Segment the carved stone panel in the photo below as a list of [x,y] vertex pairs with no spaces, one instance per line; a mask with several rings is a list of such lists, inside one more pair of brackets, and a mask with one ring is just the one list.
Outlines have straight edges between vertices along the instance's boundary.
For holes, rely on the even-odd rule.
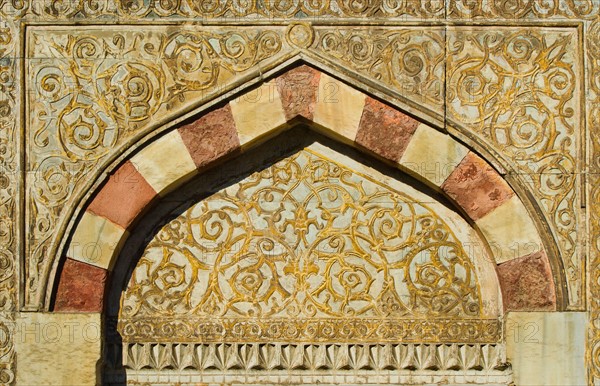
[[[599,118],[600,114],[600,3],[595,0],[362,0],[293,1],[235,0],[198,1],[90,0],[59,1],[8,0],[0,2],[0,383],[14,384],[16,356],[12,328],[17,310],[52,310],[53,270],[59,266],[69,227],[112,162],[138,149],[144,136],[152,136],[183,114],[205,108],[221,95],[272,76],[278,66],[299,58],[389,104],[394,105],[443,131],[448,131],[524,188],[515,189],[520,197],[531,199],[527,209],[538,216],[538,225],[552,232],[556,245],[549,260],[560,259],[563,269],[552,269],[567,280],[565,308],[590,311],[589,336],[586,355],[590,383],[600,381],[600,261],[600,162]],[[357,372],[378,366],[390,383],[437,382],[439,378],[415,378],[400,372],[423,365],[440,371],[501,369],[503,347],[485,339],[475,348],[457,341],[446,345],[435,343],[350,343],[327,350],[328,364],[320,365],[313,354],[324,347],[300,341],[280,348],[259,340],[230,347],[221,342],[191,343],[131,343],[127,348],[130,374],[142,371],[133,383],[158,383],[163,370],[184,367],[221,369],[247,368],[265,365],[278,352],[286,368],[333,369],[338,365]],[[486,328],[496,337],[495,311],[484,312],[483,318],[466,315],[465,303],[489,307],[483,278],[473,283],[458,275],[469,301],[454,303],[463,333]],[[396,293],[411,316],[420,315],[420,302],[404,297],[409,281]],[[319,374],[311,378],[304,373],[269,379],[270,383],[321,381]],[[459,265],[464,273],[478,270],[467,248]],[[485,378],[488,383],[508,383],[510,378],[495,373]],[[224,360],[214,365],[203,362],[208,349]],[[439,325],[429,331],[456,332],[455,325]],[[184,283],[190,268],[174,261]],[[401,319],[406,332],[419,317]],[[298,280],[292,273],[278,272],[289,281]],[[357,379],[340,378],[336,382],[348,385]],[[382,271],[364,269],[373,277],[380,277]],[[262,381],[238,378],[231,384]],[[287,292],[296,289],[288,283],[280,287]],[[217,374],[207,382],[221,383]],[[367,366],[364,351],[372,353]],[[180,382],[176,376],[163,383]],[[450,311],[444,302],[439,311]],[[161,332],[170,333],[168,323]],[[219,328],[235,328],[223,323]],[[307,229],[317,232],[313,223]]]
[[27,301],[36,303],[44,293],[40,293],[53,262],[49,255],[55,253],[58,242],[56,230],[68,220],[63,209],[74,205],[87,178],[126,143],[147,132],[159,119],[163,119],[193,104],[224,92],[233,79],[246,72],[256,72],[258,63],[277,61],[288,45],[278,29],[212,29],[202,31],[163,27],[151,27],[142,32],[119,28],[88,29],[84,35],[71,28],[51,30],[32,29],[28,37],[29,57],[27,68],[30,91],[27,95],[28,109],[27,168],[35,172],[27,191],[27,226],[30,232],[27,253],[32,256],[27,265]]

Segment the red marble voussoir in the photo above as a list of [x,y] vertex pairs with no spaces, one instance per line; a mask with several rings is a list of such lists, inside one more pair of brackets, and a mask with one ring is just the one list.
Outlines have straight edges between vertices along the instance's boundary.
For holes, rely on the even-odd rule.
[[367,97],[365,101],[365,105],[355,140],[356,143],[386,159],[397,162],[402,156],[419,123],[418,121],[400,111],[373,98]]
[[107,270],[67,258],[62,270],[56,296],[54,307],[54,311],[87,312],[101,312],[103,307],[103,302],[104,292],[107,276]]
[[534,253],[498,265],[497,270],[503,298],[503,302],[505,311],[531,311],[556,310],[556,299],[554,282],[550,265],[546,254],[542,251]]
[[309,120],[313,119],[315,105],[317,100],[318,89],[320,78],[320,72],[306,65],[302,65],[286,72],[275,79],[278,91],[281,98],[286,119],[290,120],[297,116],[301,116]]
[[514,192],[505,180],[484,160],[470,151],[443,184],[441,188],[464,209],[469,217],[474,220],[478,220],[502,204],[513,196]]
[[137,170],[130,161],[127,161],[112,175],[90,204],[87,210],[97,215],[101,216],[126,229],[131,225],[134,220],[148,205],[158,195],[154,190]]
[[179,132],[197,168],[205,166],[240,147],[240,143],[230,105],[226,105],[209,112],[192,122],[179,128]]

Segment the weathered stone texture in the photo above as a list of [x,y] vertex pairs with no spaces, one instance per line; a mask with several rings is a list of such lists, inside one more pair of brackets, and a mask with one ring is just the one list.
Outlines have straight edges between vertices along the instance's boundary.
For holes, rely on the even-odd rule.
[[436,186],[440,186],[462,160],[468,152],[467,148],[448,135],[424,124],[420,124],[417,128],[412,138],[402,156],[400,160],[400,166],[411,171],[425,180]]
[[150,144],[132,158],[132,162],[135,167],[157,193],[163,195],[167,194],[179,184],[190,178],[197,172],[196,165],[183,141],[181,136],[177,130],[173,130]]
[[476,220],[484,216],[513,196],[515,194],[507,183],[489,164],[472,152],[469,152],[457,167],[442,185],[442,189],[464,209],[471,219]]
[[236,98],[230,102],[232,112],[241,145],[245,145],[259,138],[273,130],[285,124],[287,120],[283,108],[281,99],[275,83],[270,81]]
[[188,149],[191,156],[198,168],[204,167],[219,158],[231,152],[240,146],[230,105],[227,104],[204,115],[192,122],[178,129],[184,143]]
[[306,65],[303,65],[288,71],[276,78],[277,88],[282,101],[286,119],[290,120],[297,116],[301,116],[312,121],[313,118],[320,77],[320,72]]
[[476,223],[486,238],[493,252],[496,263],[499,264],[508,261],[542,250],[542,242],[533,220],[529,214],[523,203],[518,196],[513,196],[495,209],[476,221]]
[[552,272],[546,254],[542,251],[535,253],[512,260],[498,265],[497,270],[503,297],[503,301],[504,309],[508,311],[521,311],[554,310],[556,306],[555,290],[552,276]]
[[98,215],[106,218],[124,228],[128,228],[136,218],[144,209],[157,195],[154,190],[132,164],[129,160],[121,166],[110,178],[90,204],[88,210]]
[[54,307],[54,311],[101,312],[103,307],[104,292],[107,276],[107,270],[67,258],[62,269]]
[[319,83],[318,96],[314,114],[314,122],[335,133],[341,136],[339,139],[350,142],[354,142],[364,107],[366,96],[365,94],[330,76],[323,73],[320,77]]
[[588,318],[586,312],[509,312],[506,319],[506,339],[507,359],[512,365],[514,385],[525,386],[553,385],[557,386],[574,385],[586,385],[585,351],[586,329]]
[[20,313],[16,319],[17,333],[15,337],[17,356],[17,385],[53,385],[68,386],[95,385],[98,381],[98,363],[101,358],[101,315],[97,313]]
[[419,123],[418,121],[400,111],[385,104],[371,97],[367,97],[355,142],[362,146],[384,158],[393,161],[399,161]]
[[94,214],[88,211],[84,213],[78,224],[73,236],[67,252],[68,256],[75,260],[107,269],[112,265],[114,256],[119,250],[128,234],[126,230],[103,217]]

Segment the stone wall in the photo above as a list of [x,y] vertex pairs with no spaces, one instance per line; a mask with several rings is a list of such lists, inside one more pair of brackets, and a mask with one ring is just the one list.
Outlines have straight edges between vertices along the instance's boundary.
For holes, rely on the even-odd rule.
[[[94,384],[102,372],[99,338],[90,340],[70,328],[104,324],[109,313],[109,284],[136,266],[122,261],[123,249],[149,211],[206,174],[228,164],[301,123],[411,177],[467,220],[484,240],[485,250],[495,265],[501,308],[502,341],[510,367],[499,377],[486,382],[533,384],[595,383],[600,379],[598,317],[600,248],[595,241],[599,232],[597,132],[600,101],[599,65],[600,7],[597,1],[487,0],[320,2],[215,1],[127,2],[109,0],[60,2],[24,0],[0,3],[0,383],[11,384]],[[399,364],[384,379],[356,378],[351,382],[439,382],[438,373],[419,377]],[[452,382],[471,382],[468,374]],[[348,383],[349,379],[331,378],[333,383]],[[434,371],[446,371],[443,359]],[[571,365],[560,366],[564,355]]]

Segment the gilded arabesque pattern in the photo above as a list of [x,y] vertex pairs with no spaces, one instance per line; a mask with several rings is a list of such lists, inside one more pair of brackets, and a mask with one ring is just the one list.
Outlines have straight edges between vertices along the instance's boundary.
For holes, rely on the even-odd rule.
[[588,193],[589,227],[587,228],[589,261],[589,290],[588,299],[590,320],[589,325],[587,352],[587,358],[589,366],[589,384],[597,384],[600,380],[600,130],[597,130],[600,126],[600,16],[594,22],[589,25],[586,43],[586,49],[588,65],[588,71],[586,75],[586,79],[588,90],[587,98],[588,114],[589,146],[590,152],[587,164],[588,169],[586,187]]
[[488,143],[512,164],[518,177],[536,197],[553,229],[558,241],[566,275],[570,306],[581,306],[584,298],[582,283],[583,263],[580,259],[577,212],[579,201],[577,178],[578,165],[579,133],[581,122],[578,52],[577,35],[575,30],[543,29],[529,29],[526,34],[519,28],[497,28],[492,31],[480,28],[467,29],[455,28],[448,31],[448,64],[446,84],[446,111],[449,122],[466,127]]
[[[195,100],[213,97],[239,76],[259,63],[266,69],[276,61],[271,56],[285,57],[300,49],[344,68],[349,68],[402,95],[412,95],[412,100],[441,114],[445,98],[448,119],[478,134],[508,161],[540,201],[558,239],[566,271],[570,306],[581,307],[582,265],[577,253],[575,209],[577,205],[576,172],[580,109],[576,96],[580,94],[577,79],[579,72],[575,29],[551,30],[532,29],[524,36],[518,28],[504,28],[492,33],[460,27],[450,30],[446,49],[442,31],[423,28],[372,28],[364,30],[322,27],[307,30],[309,39],[294,47],[297,41],[285,28],[266,27],[257,31],[210,28],[203,32],[189,30],[158,33],[150,36],[116,29],[75,36],[67,29],[53,33],[32,32],[29,37],[30,53],[36,60],[29,61],[28,76],[31,81],[29,125],[37,129],[29,131],[28,167],[36,171],[36,185],[28,190],[29,225],[32,235],[28,250],[34,257],[28,267],[27,302],[39,302],[39,282],[44,287],[50,263],[38,257],[55,253],[56,226],[62,227],[58,216],[65,204],[78,195],[78,182],[105,159],[118,151],[120,144],[148,129],[151,118],[175,112]],[[450,54],[445,71],[444,52]]]
[[316,37],[310,51],[318,54],[321,61],[330,61],[342,67],[349,68],[356,72],[373,80],[422,107],[426,107],[443,118],[445,62],[445,40],[443,27],[383,28],[358,29],[319,27],[315,27]]
[[7,0],[0,3],[0,15],[13,18],[32,18],[41,17],[52,20],[66,20],[102,17],[134,20],[154,17],[167,18],[200,18],[204,19],[219,18],[235,19],[240,18],[272,19],[281,18],[365,18],[363,17],[430,19],[459,19],[492,18],[513,20],[527,18],[570,18],[579,19],[592,18],[598,14],[599,4],[596,0],[390,0],[295,0],[291,1],[277,0],[272,1],[262,0],[166,0],[152,1],[132,0],[78,0],[74,1],[58,0]]
[[31,59],[27,68],[31,89],[26,98],[30,107],[28,141],[28,167],[35,172],[35,183],[29,185],[27,192],[29,238],[27,252],[30,257],[27,268],[27,302],[37,303],[44,290],[51,261],[46,255],[53,253],[57,235],[55,231],[64,218],[59,217],[64,208],[72,203],[81,184],[87,181],[90,173],[102,165],[102,161],[115,154],[123,143],[146,130],[154,121],[197,101],[218,95],[233,78],[251,70],[255,72],[257,63],[275,61],[286,43],[276,30],[247,29],[229,30],[214,29],[206,32],[177,29],[174,33],[160,27],[151,34],[119,31],[88,30],[86,34],[73,34],[73,30],[54,34],[32,33],[29,38]]
[[482,19],[518,20],[527,19],[566,18],[571,19],[587,19],[595,17],[598,13],[600,9],[600,2],[593,0],[447,0],[447,18],[467,19],[468,20],[481,18]]
[[[148,339],[183,341],[237,340],[294,341],[360,340],[372,342],[449,338],[452,332],[469,330],[458,320],[481,318],[483,314],[478,282],[473,264],[449,225],[433,210],[416,198],[383,185],[311,150],[304,149],[194,204],[178,217],[164,225],[147,245],[131,276],[120,307],[119,328],[123,339],[136,342]],[[432,322],[435,337],[426,337],[414,327],[418,319]],[[471,322],[473,329],[482,332],[488,324],[498,326],[497,320],[486,321]],[[483,334],[480,339],[488,339],[496,334]],[[173,331],[166,337],[161,337],[161,331]],[[413,328],[407,323],[402,319],[412,319]],[[458,322],[448,324],[453,317]]]

